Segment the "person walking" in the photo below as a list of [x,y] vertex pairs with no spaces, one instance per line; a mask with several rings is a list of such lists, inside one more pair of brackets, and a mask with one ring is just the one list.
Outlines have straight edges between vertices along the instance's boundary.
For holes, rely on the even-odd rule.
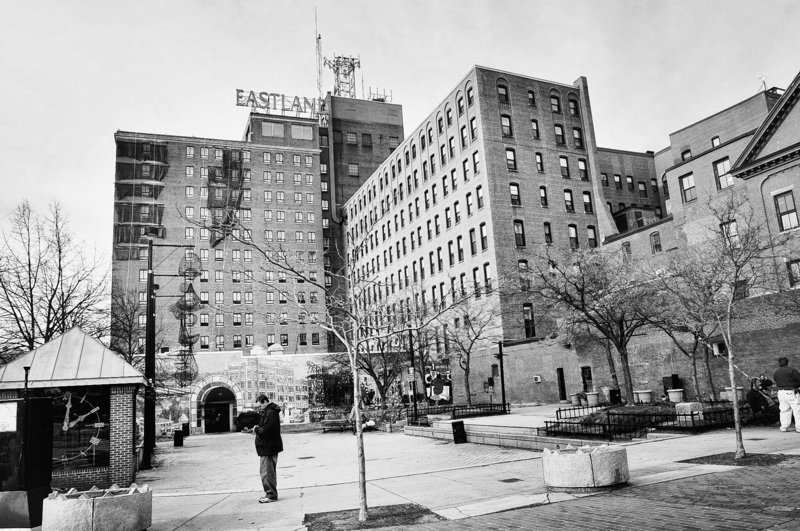
[[780,431],[784,432],[788,432],[792,419],[794,415],[795,427],[796,431],[800,434],[800,393],[800,373],[795,369],[789,366],[787,357],[780,357],[778,360],[779,367],[775,372],[773,378],[778,389],[778,396],[780,411]]
[[260,504],[278,501],[276,466],[279,452],[283,451],[282,439],[280,433],[280,421],[279,416],[281,408],[269,400],[266,395],[260,394],[256,400],[256,407],[261,415],[258,425],[253,428],[255,435],[255,445],[257,454],[260,458],[260,474],[265,495],[259,499]]

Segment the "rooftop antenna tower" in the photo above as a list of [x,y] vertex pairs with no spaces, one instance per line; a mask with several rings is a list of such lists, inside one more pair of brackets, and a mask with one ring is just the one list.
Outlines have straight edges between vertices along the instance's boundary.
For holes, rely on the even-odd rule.
[[317,76],[317,83],[318,95],[321,101],[323,96],[322,91],[322,74],[323,62],[321,47],[321,35],[318,31],[317,24],[317,10],[315,6],[315,28],[316,50]]
[[324,64],[331,69],[334,73],[335,78],[334,95],[343,97],[356,98],[355,70],[361,66],[360,61],[360,57],[356,57],[334,56],[333,61],[325,57]]
[[760,74],[762,75],[758,76],[758,80],[761,82],[761,86],[760,90],[762,91],[766,91],[767,89],[766,81],[767,77],[765,74]]

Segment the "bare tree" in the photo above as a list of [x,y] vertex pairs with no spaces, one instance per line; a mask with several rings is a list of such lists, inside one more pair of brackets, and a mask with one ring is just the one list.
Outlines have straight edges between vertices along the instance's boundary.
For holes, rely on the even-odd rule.
[[[672,261],[667,275],[663,276],[662,285],[670,287],[671,293],[680,293],[685,300],[696,296],[695,311],[698,315],[709,316],[715,321],[723,338],[727,351],[728,371],[731,389],[736,390],[735,361],[739,350],[734,331],[735,321],[748,317],[747,310],[754,305],[747,297],[762,295],[776,291],[779,279],[776,275],[775,262],[778,253],[787,249],[788,238],[784,236],[775,237],[769,233],[762,215],[757,214],[744,195],[731,194],[723,201],[707,205],[712,217],[704,240],[687,249]],[[738,394],[732,391],[737,459],[746,456],[741,430]]]
[[144,319],[146,315],[145,306],[138,300],[138,292],[121,288],[112,290],[111,331],[110,348],[116,352],[128,363],[137,368],[143,367],[144,359],[144,346],[145,332]]
[[76,326],[80,327],[93,336],[100,338],[108,334],[106,269],[96,257],[87,257],[81,243],[75,240],[59,203],[50,205],[49,216],[43,217],[34,212],[27,200],[21,203],[11,215],[8,229],[3,232],[0,253],[0,361],[8,362],[21,353],[31,350]]
[[499,320],[499,312],[496,302],[496,297],[489,297],[490,302],[473,299],[465,301],[461,304],[453,307],[439,318],[443,328],[446,327],[446,334],[450,350],[457,359],[459,367],[463,373],[467,405],[472,406],[470,382],[472,355],[478,350],[498,341],[502,336]]
[[[620,361],[627,402],[631,405],[634,401],[633,389],[628,356],[628,344],[636,332],[647,325],[647,311],[642,306],[642,293],[646,291],[646,282],[638,275],[636,266],[620,252],[605,252],[597,250],[562,250],[547,246],[523,273],[530,279],[521,284],[528,287],[524,292],[532,297],[541,310],[561,320],[562,326],[570,330],[584,330],[595,332],[609,341],[616,348]],[[615,368],[609,352],[609,368],[615,375]]]

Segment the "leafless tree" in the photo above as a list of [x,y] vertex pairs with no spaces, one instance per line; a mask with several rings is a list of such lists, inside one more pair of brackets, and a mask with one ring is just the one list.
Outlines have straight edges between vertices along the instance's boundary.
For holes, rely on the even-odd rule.
[[[646,289],[646,282],[638,275],[636,265],[621,252],[606,252],[598,250],[558,249],[546,246],[524,272],[528,280],[522,284],[527,287],[524,292],[531,296],[541,311],[559,319],[562,326],[569,330],[585,330],[596,333],[614,345],[620,360],[627,402],[632,405],[634,399],[628,354],[628,345],[634,335],[647,324],[647,310],[641,307],[643,293]],[[615,376],[615,368],[609,352],[609,369]]]
[[95,337],[102,338],[108,334],[107,283],[107,268],[95,257],[87,257],[81,242],[76,241],[59,203],[51,204],[48,217],[37,214],[26,200],[21,203],[10,216],[8,229],[3,232],[0,250],[0,361],[7,362],[20,354],[33,349],[76,326]]
[[477,299],[471,299],[451,308],[439,318],[443,328],[445,327],[451,355],[457,357],[459,367],[463,373],[465,393],[468,405],[472,405],[470,382],[472,355],[478,350],[496,342],[503,336],[499,324],[499,312],[495,297],[487,294],[488,301]]
[[[752,208],[745,195],[732,193],[722,201],[708,204],[711,219],[703,240],[685,250],[671,262],[669,270],[662,278],[661,284],[687,302],[694,296],[693,313],[705,320],[713,319],[722,335],[727,351],[728,371],[731,389],[736,390],[735,365],[738,348],[734,328],[735,321],[748,317],[747,311],[755,305],[748,297],[768,294],[778,290],[775,263],[778,254],[787,251],[791,246],[787,236],[774,237],[766,228],[766,220]],[[736,442],[736,458],[746,457],[741,430],[738,395],[734,391],[732,395]]]

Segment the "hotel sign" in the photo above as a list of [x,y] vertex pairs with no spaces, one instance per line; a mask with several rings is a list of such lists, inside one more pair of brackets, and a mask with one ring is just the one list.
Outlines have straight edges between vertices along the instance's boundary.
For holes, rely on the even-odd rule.
[[284,94],[263,92],[248,91],[240,89],[236,89],[236,105],[239,106],[251,107],[254,111],[263,112],[267,114],[279,114],[283,115],[291,113],[314,116],[318,115],[320,111],[320,101],[314,98],[311,99],[297,96],[289,96]]

